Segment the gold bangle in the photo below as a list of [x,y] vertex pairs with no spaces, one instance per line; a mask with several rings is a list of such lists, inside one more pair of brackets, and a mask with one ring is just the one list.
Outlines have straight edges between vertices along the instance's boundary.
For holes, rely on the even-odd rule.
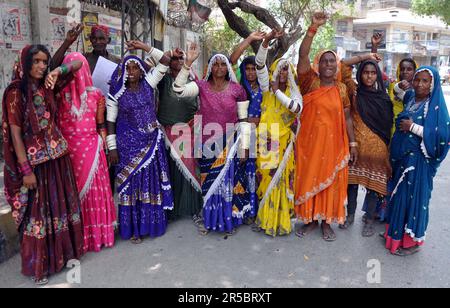
[[356,142],[350,142],[350,147],[354,147],[354,148],[358,147],[358,143]]

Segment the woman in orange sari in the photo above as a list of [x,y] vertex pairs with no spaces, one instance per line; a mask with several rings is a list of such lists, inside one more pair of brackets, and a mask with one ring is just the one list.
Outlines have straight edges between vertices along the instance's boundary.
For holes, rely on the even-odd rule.
[[315,13],[310,27],[300,47],[300,57],[298,67],[298,73],[301,91],[304,98],[304,107],[301,119],[302,125],[296,146],[296,201],[295,208],[297,216],[304,224],[295,234],[302,238],[318,226],[318,220],[322,221],[321,227],[324,241],[336,241],[336,235],[331,227],[332,223],[344,224],[346,217],[347,189],[348,181],[348,167],[349,161],[357,161],[357,152],[350,110],[350,103],[346,86],[339,81],[338,70],[338,56],[332,51],[325,51],[317,54],[313,69],[308,58],[315,34],[320,26],[326,23],[328,17],[323,13]]

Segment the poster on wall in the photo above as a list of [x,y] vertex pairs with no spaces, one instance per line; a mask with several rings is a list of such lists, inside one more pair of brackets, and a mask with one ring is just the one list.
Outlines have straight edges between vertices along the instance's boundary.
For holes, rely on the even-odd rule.
[[93,51],[92,45],[90,41],[90,36],[93,25],[94,26],[98,24],[98,14],[94,13],[86,12],[82,11],[82,22],[84,26],[83,35],[83,48],[85,53],[89,53]]
[[111,42],[108,46],[107,49],[109,53],[114,55],[118,57],[122,57],[122,20],[119,18],[102,14],[98,14],[98,24],[108,27],[110,32]]
[[[70,28],[70,26],[68,25],[66,16],[53,14],[50,14],[51,31],[51,35],[50,48],[51,53],[55,53],[65,40],[66,34]],[[76,44],[74,48],[74,46],[67,51],[71,52],[75,47],[76,50]]]
[[18,4],[13,5],[7,4],[0,4],[0,16],[1,20],[0,39],[0,46],[7,49],[18,50],[22,49],[31,42],[30,15],[30,9],[24,5]]

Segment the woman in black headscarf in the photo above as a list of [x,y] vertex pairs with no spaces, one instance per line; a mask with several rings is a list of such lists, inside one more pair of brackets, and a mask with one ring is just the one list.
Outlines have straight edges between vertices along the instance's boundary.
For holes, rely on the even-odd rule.
[[357,80],[358,84],[357,93],[352,104],[352,116],[354,124],[355,135],[358,148],[358,160],[352,163],[349,168],[348,207],[348,214],[347,221],[342,228],[346,228],[353,223],[357,205],[357,197],[359,185],[363,186],[367,189],[366,200],[368,207],[364,228],[362,234],[365,238],[374,235],[373,222],[377,204],[379,198],[387,195],[387,183],[392,173],[389,161],[389,146],[393,121],[393,105],[384,85],[381,71],[376,61],[369,60],[361,63],[357,73]]

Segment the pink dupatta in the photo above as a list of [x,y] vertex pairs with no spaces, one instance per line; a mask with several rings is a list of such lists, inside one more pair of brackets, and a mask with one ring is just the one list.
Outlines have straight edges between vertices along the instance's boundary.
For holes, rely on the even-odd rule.
[[84,62],[82,68],[74,74],[74,79],[61,91],[61,103],[59,107],[59,126],[64,136],[69,144],[70,154],[76,178],[81,201],[85,197],[90,188],[92,180],[99,166],[100,153],[103,142],[97,131],[96,117],[98,105],[98,102],[104,98],[101,91],[93,87],[93,83],[88,62],[82,54],[78,53],[72,53],[66,56],[63,63],[69,63],[76,60]]

